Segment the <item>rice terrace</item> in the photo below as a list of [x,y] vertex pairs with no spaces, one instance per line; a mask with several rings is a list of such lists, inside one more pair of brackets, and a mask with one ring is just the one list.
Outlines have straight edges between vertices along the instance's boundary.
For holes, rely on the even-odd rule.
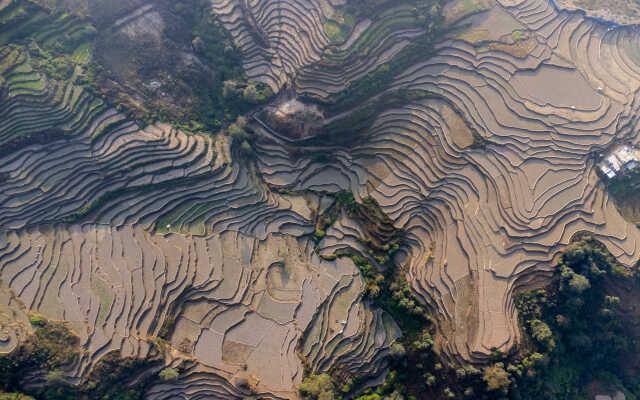
[[640,393],[640,1],[634,0],[187,0],[0,0],[0,399],[319,399],[395,400],[444,399],[639,399]]

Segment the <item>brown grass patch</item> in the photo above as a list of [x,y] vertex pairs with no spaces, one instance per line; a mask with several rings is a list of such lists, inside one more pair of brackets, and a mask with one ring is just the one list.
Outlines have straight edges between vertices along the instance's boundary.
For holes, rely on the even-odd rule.
[[486,29],[477,29],[471,28],[461,33],[457,38],[468,42],[473,44],[484,41],[489,41],[491,38],[490,32]]
[[526,58],[531,51],[535,48],[536,42],[533,38],[528,38],[530,39],[520,40],[513,44],[507,44],[498,42],[494,42],[489,44],[489,49],[496,51],[501,51],[511,55],[517,58]]

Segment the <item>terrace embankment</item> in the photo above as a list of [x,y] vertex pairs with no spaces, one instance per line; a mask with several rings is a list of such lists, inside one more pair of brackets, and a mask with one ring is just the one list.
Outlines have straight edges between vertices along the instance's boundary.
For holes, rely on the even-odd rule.
[[[367,219],[340,214],[329,226],[318,226],[316,218],[333,205],[334,193],[351,192],[356,202],[375,201],[386,222],[405,236],[395,258],[413,295],[436,314],[442,328],[436,347],[451,364],[483,364],[498,350],[509,352],[521,339],[513,295],[548,281],[558,256],[577,232],[590,231],[628,268],[638,262],[639,229],[623,220],[594,170],[592,155],[619,139],[638,143],[639,35],[631,29],[610,27],[576,13],[558,11],[549,0],[470,1],[477,6],[460,13],[435,2],[414,11],[411,2],[380,2],[379,19],[359,13],[344,40],[337,40],[330,19],[348,25],[348,6],[317,0],[258,1],[214,0],[211,8],[230,36],[226,39],[242,54],[245,74],[276,91],[288,86],[292,94],[315,103],[326,122],[311,140],[289,140],[250,121],[242,139],[189,133],[165,123],[141,124],[80,87],[75,66],[67,79],[55,79],[48,69],[31,61],[35,50],[24,43],[0,48],[0,280],[30,310],[71,323],[84,350],[64,377],[76,381],[113,350],[125,357],[146,358],[151,352],[150,340],[162,337],[169,351],[163,366],[178,369],[178,377],[150,387],[146,398],[297,398],[305,362],[315,374],[341,369],[352,376],[384,377],[387,353],[399,334],[389,315],[372,306],[363,294],[374,289],[352,258],[336,255],[339,251],[369,252],[362,240],[369,230],[375,245],[384,247],[388,230],[369,229]],[[137,4],[128,20],[112,14],[104,24],[115,36],[150,37],[168,28],[162,8]],[[446,12],[462,23],[459,30],[442,30]],[[85,27],[77,18],[52,25],[61,30]],[[252,86],[244,81],[226,85],[229,93],[239,94]],[[0,15],[7,17],[15,2],[0,2]],[[211,108],[228,121],[223,103]],[[35,45],[46,47],[49,29]]]
[[[104,225],[85,224],[81,225],[60,225],[2,233],[0,259],[3,265],[2,278],[29,309],[51,318],[68,320],[78,335],[82,353],[68,373],[72,377],[81,377],[107,353],[115,349],[124,357],[146,358],[151,350],[148,339],[162,335],[176,352],[166,362],[170,365],[179,359],[196,360],[197,375],[207,375],[208,385],[230,391],[229,398],[249,395],[250,391],[267,397],[292,398],[302,375],[302,364],[296,353],[296,344],[309,324],[318,325],[319,334],[312,328],[304,340],[317,356],[306,358],[315,369],[326,370],[337,360],[351,360],[354,376],[360,372],[375,375],[384,368],[384,353],[397,337],[391,319],[382,324],[384,317],[380,311],[373,311],[361,301],[362,278],[350,259],[327,261],[314,254],[312,242],[278,234],[268,235],[263,241],[234,231],[202,238],[176,234],[152,235],[140,227],[124,226],[115,229]],[[188,368],[175,383],[161,384],[148,395],[155,399],[154,391],[192,397],[204,389],[191,379],[192,369]],[[265,363],[276,363],[280,368],[264,369]],[[325,350],[341,342],[332,352]],[[376,364],[362,361],[376,359]]]
[[582,11],[588,16],[621,25],[634,25],[640,23],[640,7],[637,2],[630,0],[554,0],[558,8],[569,10],[578,10]]
[[[384,375],[388,348],[398,337],[392,321],[379,310],[372,309],[361,297],[362,277],[351,260],[326,261],[314,253],[312,211],[320,207],[320,198],[274,194],[261,181],[259,174],[225,136],[194,135],[160,122],[142,128],[137,121],[88,92],[73,79],[61,82],[33,68],[30,52],[23,47],[10,45],[0,49],[3,95],[0,128],[0,193],[0,262],[3,286],[30,310],[57,320],[66,320],[79,335],[80,357],[62,373],[65,382],[78,383],[114,352],[127,359],[144,360],[152,356],[154,342],[168,347],[163,367],[177,369],[179,377],[148,389],[148,399],[207,396],[234,399],[257,393],[263,398],[296,398],[303,368],[295,348],[312,322],[327,325],[322,314],[343,315],[348,324],[344,331],[332,330],[306,341],[315,348],[327,348],[336,341],[342,344],[332,353],[324,353],[311,364],[321,372],[331,368],[340,360],[348,361],[353,374]],[[7,353],[20,341],[21,331],[7,324]],[[3,314],[20,321],[12,303]],[[269,362],[280,368],[264,369]]]
[[[594,170],[591,155],[623,137],[636,142],[638,56],[634,54],[639,37],[630,30],[612,28],[576,13],[560,12],[547,0],[505,1],[486,10],[481,9],[469,19],[471,31],[486,32],[479,41],[476,35],[461,35],[438,43],[435,56],[412,65],[381,90],[386,94],[395,90],[422,91],[433,95],[376,111],[373,124],[354,127],[349,148],[316,141],[301,151],[290,152],[290,143],[283,147],[275,141],[260,143],[257,148],[259,166],[267,183],[292,190],[352,191],[359,200],[370,196],[407,236],[406,258],[407,280],[416,294],[438,311],[447,335],[441,346],[445,355],[460,362],[486,362],[495,348],[506,352],[519,342],[519,331],[512,295],[544,282],[552,273],[554,260],[577,231],[592,231],[625,266],[632,267],[639,260],[636,253],[640,232],[621,217]],[[478,145],[470,147],[466,131],[478,136]],[[321,80],[304,87],[324,87]]]

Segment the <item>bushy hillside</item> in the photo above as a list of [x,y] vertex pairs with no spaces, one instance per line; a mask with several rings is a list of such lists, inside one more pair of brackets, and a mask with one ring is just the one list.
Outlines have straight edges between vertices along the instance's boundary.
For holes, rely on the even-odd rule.
[[622,184],[605,186],[596,170],[598,158],[620,143],[639,145],[640,36],[637,30],[588,18],[582,13],[558,9],[551,0],[209,0],[167,1],[0,0],[0,382],[4,397],[127,399],[497,399],[580,398],[621,391],[631,400],[636,394],[636,267],[640,258],[640,229],[622,217],[609,190],[620,197]]

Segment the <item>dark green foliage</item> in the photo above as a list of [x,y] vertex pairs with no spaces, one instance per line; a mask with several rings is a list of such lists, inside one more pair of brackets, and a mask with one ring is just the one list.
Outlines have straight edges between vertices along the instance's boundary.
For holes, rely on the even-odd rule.
[[[149,379],[142,379],[140,383],[132,387],[127,384],[142,373],[156,361],[152,358],[147,360],[131,358],[120,358],[119,353],[114,351],[103,356],[79,386],[71,386],[65,377],[65,369],[70,369],[80,356],[79,338],[70,329],[67,323],[50,321],[39,315],[32,315],[29,320],[35,329],[34,334],[30,336],[16,349],[11,354],[0,356],[0,391],[17,393],[12,397],[0,395],[0,399],[20,399],[21,393],[27,393],[37,399],[50,400],[76,399],[81,398],[113,400],[142,400],[145,385],[149,383]],[[23,388],[24,379],[32,374],[44,374],[44,386]]]
[[335,389],[334,385],[330,376],[326,374],[316,375],[311,374],[306,376],[299,388],[299,391],[303,399],[308,400],[332,400],[336,398]]
[[483,373],[483,380],[486,382],[488,391],[499,391],[506,394],[508,392],[511,381],[509,373],[504,369],[504,363],[496,363],[492,365],[484,368]]
[[31,316],[31,322],[35,328],[34,334],[26,339],[21,345],[10,354],[0,356],[0,388],[5,391],[20,390],[21,381],[27,374],[41,370],[53,370],[67,366],[74,362],[79,355],[78,345],[79,339],[69,328],[67,324],[58,322],[50,322],[38,316]]
[[64,381],[62,369],[70,367],[72,363],[76,361],[80,354],[79,347],[79,338],[71,331],[66,323],[49,321],[37,315],[32,315],[30,321],[35,329],[34,334],[30,336],[10,354],[0,356],[0,389],[7,392],[27,392],[22,386],[23,380],[30,374],[49,370],[45,377],[48,384],[47,388],[37,391],[38,398],[48,399],[59,398],[73,398]]
[[150,378],[142,379],[141,382],[133,386],[128,385],[133,379],[139,376],[147,370],[153,363],[154,359],[144,360],[130,357],[122,358],[118,351],[112,351],[100,359],[96,365],[91,371],[81,386],[80,391],[93,399],[134,400],[142,399],[145,387],[149,382]]
[[[236,117],[269,100],[273,95],[271,89],[262,83],[248,82],[243,70],[240,52],[211,9],[210,1],[192,0],[177,2],[163,0],[157,1],[157,8],[167,22],[160,41],[146,36],[133,39],[108,28],[129,5],[124,2],[116,2],[107,7],[99,4],[91,8],[93,19],[51,12],[25,0],[16,0],[0,13],[0,45],[14,43],[28,47],[32,67],[52,79],[66,82],[75,76],[76,82],[97,93],[130,112],[145,124],[165,119],[187,130],[215,132],[229,125]],[[161,95],[148,88],[151,80],[161,81]],[[194,62],[183,62],[180,57],[192,53]],[[95,28],[90,21],[94,21],[100,29]]]
[[583,390],[591,382],[598,379],[598,374],[609,373],[624,381],[622,358],[626,353],[633,350],[632,341],[623,327],[623,322],[613,310],[620,301],[617,297],[607,295],[605,280],[633,280],[631,272],[623,269],[600,243],[587,236],[569,245],[558,265],[560,275],[557,292],[540,290],[522,295],[516,300],[521,317],[529,334],[535,339],[534,348],[543,356],[538,358],[546,361],[540,367],[522,368],[527,373],[518,379],[518,388],[512,389],[523,398],[572,399],[583,399]]
[[[179,79],[185,86],[185,90],[192,91],[197,101],[188,111],[189,117],[196,121],[196,125],[201,124],[204,130],[214,132],[233,122],[237,116],[247,112],[257,105],[269,100],[273,94],[270,88],[261,83],[248,82],[243,70],[241,53],[234,43],[231,36],[225,30],[215,14],[211,10],[211,3],[205,0],[191,0],[180,2],[171,2],[166,5],[184,23],[172,24],[167,28],[166,36],[177,43],[188,43],[200,60],[212,69],[213,73],[204,71],[196,67],[185,69],[179,72]],[[191,124],[187,121],[177,121],[186,127]]]
[[316,230],[314,233],[314,239],[317,243],[318,242],[323,239],[326,235],[326,233],[324,230],[320,229],[316,229]]
[[386,287],[375,301],[392,314],[403,330],[402,344],[407,353],[402,357],[392,357],[389,362],[393,372],[384,385],[366,391],[361,399],[382,399],[394,393],[401,393],[408,399],[444,399],[448,398],[533,400],[542,399],[574,400],[591,398],[586,388],[593,382],[603,382],[611,388],[620,388],[631,400],[640,394],[640,389],[635,372],[629,370],[625,355],[637,354],[636,341],[624,328],[626,323],[636,327],[638,321],[623,320],[617,310],[622,300],[618,295],[608,293],[611,282],[623,282],[638,291],[635,274],[619,265],[603,245],[589,236],[583,236],[567,248],[557,266],[558,278],[555,286],[521,294],[516,301],[524,331],[524,347],[520,353],[506,355],[496,351],[494,355],[495,361],[481,370],[471,367],[454,369],[446,364],[434,353],[429,319],[420,320],[404,307],[411,298],[411,293],[399,277],[391,282],[395,299],[389,300]]
[[158,374],[159,378],[163,381],[171,381],[176,380],[179,376],[179,372],[174,368],[165,368]]

